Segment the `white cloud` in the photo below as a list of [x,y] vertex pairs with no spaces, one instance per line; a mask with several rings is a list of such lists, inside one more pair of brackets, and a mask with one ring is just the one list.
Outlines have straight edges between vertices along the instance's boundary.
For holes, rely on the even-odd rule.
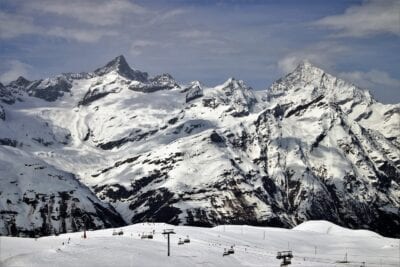
[[280,59],[277,64],[279,69],[284,73],[287,73],[293,71],[299,63],[305,60],[310,62],[315,65],[327,70],[334,69],[335,59],[342,56],[350,50],[348,47],[335,42],[324,41],[299,50],[289,54]]
[[210,31],[205,31],[194,29],[190,30],[185,30],[178,33],[178,36],[184,38],[190,39],[207,38],[211,37],[211,35],[212,35]]
[[391,87],[400,89],[400,81],[392,77],[387,73],[383,71],[373,69],[367,72],[358,71],[350,72],[342,72],[337,75],[344,79],[366,88],[387,87]]
[[155,12],[153,10],[153,14],[150,16],[152,17],[149,21],[148,19],[148,24],[154,24],[161,23],[168,20],[174,19],[174,18],[186,13],[187,13],[187,11],[183,9],[174,9],[169,11],[163,12],[159,12],[161,11]]
[[371,0],[369,1],[365,1],[360,5],[348,7],[343,14],[324,17],[316,22],[315,25],[326,27],[339,31],[335,36],[344,37],[362,37],[382,33],[387,33],[400,36],[400,16],[399,12],[400,8],[400,1],[396,0]]
[[224,37],[213,32],[212,31],[195,29],[187,30],[185,29],[177,32],[177,36],[183,39],[186,44],[189,44],[197,48],[202,47],[213,47],[207,52],[214,54],[227,54],[232,53],[237,50],[233,50],[232,46],[227,45],[227,42]]
[[31,34],[36,33],[41,31],[40,27],[35,26],[30,18],[23,16],[15,15],[11,15],[0,11],[0,39],[14,38],[20,35],[27,34]]
[[[294,70],[297,65],[303,60],[306,60],[302,56],[296,55],[288,55],[278,61],[278,67],[282,72],[287,73],[288,73]],[[306,59],[308,60],[310,60],[311,59]]]
[[60,37],[66,39],[73,40],[81,42],[96,42],[101,38],[105,36],[110,36],[117,35],[117,32],[105,29],[94,29],[82,27],[80,28],[74,28],[72,27],[68,28],[56,26],[51,26],[47,28],[41,26],[35,25],[34,20],[28,16],[24,16],[15,14],[8,14],[0,11],[0,39],[7,39],[14,38],[18,37],[22,35],[34,35],[47,36]]
[[95,42],[105,36],[114,36],[118,33],[114,31],[104,30],[82,29],[66,28],[58,27],[54,27],[45,32],[45,34],[52,36],[59,37],[66,39],[75,40],[81,42]]
[[[187,11],[180,9],[174,9],[166,11],[156,11],[146,9],[128,0],[117,0],[113,1],[97,0],[88,0],[86,1],[74,0],[65,1],[61,0],[39,0],[22,2],[15,12],[4,12],[0,11],[0,39],[10,39],[25,35],[50,36],[87,43],[99,41],[103,37],[120,35],[120,39],[124,37],[129,38],[134,31],[142,33],[146,29],[164,24],[166,20],[170,20]],[[43,17],[47,17],[52,23],[42,20]],[[129,28],[131,32],[126,32]]]
[[118,24],[122,22],[124,16],[129,16],[146,13],[146,9],[138,5],[126,0],[105,1],[87,0],[88,1],[72,0],[65,1],[63,0],[42,0],[38,1],[30,1],[26,3],[25,8],[31,10],[63,16],[79,20],[80,21],[94,25],[102,26]]
[[157,42],[156,42],[149,40],[136,40],[131,44],[130,53],[135,56],[142,54],[144,50],[150,47],[157,45]]
[[6,84],[16,79],[20,76],[27,76],[31,67],[31,66],[25,63],[21,62],[17,60],[11,60],[9,63],[9,69],[5,72],[0,75],[0,81]]

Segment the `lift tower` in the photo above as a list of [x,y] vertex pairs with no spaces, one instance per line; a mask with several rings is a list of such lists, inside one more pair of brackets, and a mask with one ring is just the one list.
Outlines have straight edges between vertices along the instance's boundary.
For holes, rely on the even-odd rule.
[[163,233],[161,234],[166,235],[167,235],[168,241],[168,254],[166,255],[170,256],[170,236],[171,234],[175,234],[175,233],[173,229],[164,229]]

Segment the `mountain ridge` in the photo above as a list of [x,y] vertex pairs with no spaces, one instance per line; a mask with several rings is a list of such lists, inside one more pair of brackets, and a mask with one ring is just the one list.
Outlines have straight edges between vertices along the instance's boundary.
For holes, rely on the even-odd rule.
[[[291,73],[273,83],[267,91],[255,91],[240,80],[231,78],[217,87],[206,87],[197,81],[184,85],[178,84],[169,73],[148,78],[147,73],[131,69],[123,57],[119,56],[94,72],[85,74],[65,74],[48,79],[30,82],[26,87],[7,85],[2,87],[0,144],[24,152],[21,160],[38,159],[61,173],[71,173],[85,186],[91,189],[99,202],[115,210],[121,218],[110,225],[148,221],[161,221],[169,223],[210,226],[225,223],[292,227],[306,220],[326,219],[345,227],[370,229],[387,236],[398,236],[400,197],[400,105],[385,105],[375,101],[369,93],[308,63],[302,63]],[[7,235],[18,233],[46,234],[46,224],[58,225],[57,221],[43,215],[43,221],[30,219],[25,211],[10,207],[3,191],[0,195],[0,211],[8,215],[0,221],[0,233]],[[11,186],[9,178],[18,174],[4,168],[1,172],[4,189]],[[24,221],[14,227],[20,231],[10,233],[6,220]],[[40,210],[26,203],[34,216],[40,217]],[[8,162],[6,152],[0,151],[0,162]],[[26,175],[28,180],[37,176],[35,170]],[[33,185],[29,192],[44,190]],[[95,225],[100,228],[110,226],[103,222]],[[68,221],[73,215],[70,211],[64,214]],[[72,224],[61,230],[75,230]],[[94,219],[99,215],[88,212]],[[54,209],[52,216],[59,217]],[[20,201],[24,198],[21,190]]]

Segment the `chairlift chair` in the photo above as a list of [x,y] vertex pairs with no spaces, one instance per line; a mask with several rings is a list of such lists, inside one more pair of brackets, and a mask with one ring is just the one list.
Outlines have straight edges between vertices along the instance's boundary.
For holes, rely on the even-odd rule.
[[276,258],[278,259],[282,259],[281,267],[285,267],[291,264],[291,260],[293,257],[292,251],[280,251],[282,252],[278,252]]
[[184,243],[190,243],[190,240],[188,235],[184,240]]
[[226,249],[225,247],[223,254],[223,258],[225,256],[231,255],[230,254]]

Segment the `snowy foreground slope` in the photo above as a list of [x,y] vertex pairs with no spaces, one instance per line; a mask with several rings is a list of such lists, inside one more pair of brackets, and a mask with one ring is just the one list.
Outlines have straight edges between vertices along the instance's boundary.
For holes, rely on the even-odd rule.
[[70,73],[36,81],[29,81],[21,77],[7,85],[0,85],[0,235],[38,236],[82,230],[85,223],[92,229],[114,227],[146,221],[203,226],[213,226],[221,224],[244,224],[290,228],[308,220],[327,220],[346,227],[358,229],[370,229],[389,237],[400,237],[400,105],[385,105],[375,101],[369,92],[333,76],[306,62],[264,91],[254,91],[242,81],[232,78],[217,87],[205,87],[198,80],[186,85],[178,84],[168,73],[151,77],[145,72],[131,69],[122,55],[91,73]]
[[[124,236],[112,236],[113,229],[90,231],[86,240],[81,238],[82,232],[34,239],[24,238],[0,237],[0,244],[1,248],[0,259],[2,266],[30,266],[34,267],[57,266],[141,266],[145,267],[168,266],[225,266],[229,267],[238,266],[279,266],[280,261],[276,259],[276,252],[289,249],[293,251],[294,256],[291,266],[361,266],[363,261],[368,266],[379,266],[383,267],[398,266],[399,262],[399,239],[385,238],[369,231],[358,231],[346,229],[324,221],[312,221],[303,224],[292,230],[276,228],[226,225],[213,228],[206,228],[147,223],[133,225],[121,228],[124,232]],[[171,236],[171,256],[167,258],[167,241],[160,233],[166,228],[174,228],[176,234]],[[144,234],[154,231],[154,240],[140,239],[139,235]],[[234,246],[235,253],[228,256],[222,257],[224,249]],[[186,238],[188,234],[190,242],[183,245],[177,245],[179,238]],[[337,263],[345,259],[346,252],[348,263]]]

